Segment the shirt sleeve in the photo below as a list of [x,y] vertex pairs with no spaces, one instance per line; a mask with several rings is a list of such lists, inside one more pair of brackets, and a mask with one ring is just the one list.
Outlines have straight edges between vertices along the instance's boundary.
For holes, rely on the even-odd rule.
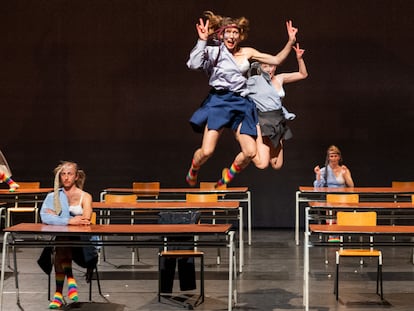
[[68,225],[70,217],[69,210],[67,202],[62,202],[65,197],[65,195],[59,191],[59,198],[62,203],[62,211],[60,215],[51,214],[46,211],[49,210],[55,211],[54,204],[54,193],[49,193],[45,199],[42,205],[40,212],[41,219],[43,223],[51,225]]
[[322,168],[320,171],[320,180],[316,180],[315,178],[314,183],[314,187],[318,188],[320,187],[324,187],[326,185],[325,176],[325,168]]

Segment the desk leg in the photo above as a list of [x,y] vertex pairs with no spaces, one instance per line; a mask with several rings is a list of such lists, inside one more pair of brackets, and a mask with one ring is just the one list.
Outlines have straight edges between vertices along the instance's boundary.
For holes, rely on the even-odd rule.
[[[304,269],[304,274],[303,279],[304,277],[303,294],[303,303],[305,307],[305,311],[309,311],[309,239],[310,233],[307,227],[304,233],[304,265],[303,263]],[[309,208],[306,208],[306,216],[307,218],[308,210]]]
[[[229,234],[229,275],[228,296],[228,311],[232,311],[233,301],[233,279],[236,280],[233,277],[233,274],[236,275],[236,273],[235,269],[236,263],[232,261],[235,259],[234,253],[235,255],[234,238],[234,231],[230,231]],[[238,290],[234,289],[234,293],[235,301],[237,296],[237,291]]]
[[299,197],[300,191],[296,191],[296,198],[295,215],[295,239],[296,245],[299,245],[300,241],[299,236],[299,217],[300,219],[299,210]]
[[242,271],[244,263],[244,250],[243,231],[243,208],[241,207],[239,207],[239,213],[240,217],[239,222],[239,262],[239,272],[242,273]]
[[252,219],[251,202],[251,193],[252,192],[248,191],[247,192],[248,201],[247,199],[248,209],[248,245],[251,245],[252,241]]
[[0,282],[0,307],[2,311],[3,309],[3,299],[4,285],[5,269],[6,257],[7,247],[7,243],[8,237],[10,233],[9,232],[5,232],[3,238],[2,258]]

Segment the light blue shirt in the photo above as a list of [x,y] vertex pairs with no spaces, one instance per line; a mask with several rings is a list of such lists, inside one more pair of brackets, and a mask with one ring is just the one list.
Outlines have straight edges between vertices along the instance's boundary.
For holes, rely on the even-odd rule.
[[345,180],[343,177],[342,171],[337,177],[334,173],[328,164],[327,168],[328,166],[327,174],[325,173],[326,167],[321,168],[320,173],[320,180],[315,180],[314,183],[314,187],[330,187],[334,188],[347,187]]
[[270,78],[269,74],[265,72],[261,74],[251,76],[247,81],[247,86],[249,90],[249,96],[255,103],[258,110],[262,112],[272,111],[281,109],[286,120],[292,120],[297,116],[294,114],[289,112],[282,104],[282,98],[286,95],[283,88],[278,92],[273,85]]
[[61,203],[62,209],[60,215],[56,215],[52,214],[46,212],[47,209],[55,211],[54,202],[54,192],[48,194],[45,199],[42,205],[40,212],[41,219],[43,223],[51,225],[68,225],[69,221],[71,217],[69,210],[69,204],[68,199],[62,188],[58,190],[59,192],[59,198]]
[[248,69],[241,71],[232,54],[231,54],[223,43],[218,46],[207,46],[207,41],[199,39],[196,45],[190,53],[190,57],[187,63],[188,68],[196,70],[204,70],[209,77],[209,85],[218,90],[228,90],[239,93],[243,96],[246,96],[248,91],[246,85],[246,79],[244,76]]

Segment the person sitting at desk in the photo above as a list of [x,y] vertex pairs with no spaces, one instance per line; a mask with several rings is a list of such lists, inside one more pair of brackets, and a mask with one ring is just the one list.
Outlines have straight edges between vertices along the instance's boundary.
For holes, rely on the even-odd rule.
[[[336,145],[331,145],[327,150],[326,158],[325,162],[325,166],[321,168],[317,165],[314,169],[316,176],[314,183],[314,187],[332,187],[336,188],[343,187],[354,187],[354,183],[350,171],[346,166],[342,164],[343,159],[342,158],[340,149]],[[331,242],[339,242],[339,236],[329,236],[328,241]],[[335,219],[331,219],[327,221],[330,225],[336,223]],[[332,210],[326,213],[332,214]]]
[[[82,170],[78,169],[78,165],[73,162],[64,161],[54,169],[55,177],[54,192],[48,194],[43,203],[40,213],[42,222],[51,225],[90,225],[90,221],[92,213],[92,196],[88,193],[82,190],[86,175]],[[56,291],[49,305],[49,309],[57,309],[62,307],[63,303],[63,289],[65,278],[67,278],[68,288],[68,297],[74,301],[78,301],[78,295],[77,284],[72,271],[72,260],[82,267],[88,268],[87,276],[96,264],[97,260],[97,251],[93,246],[81,248],[77,247],[56,247],[54,264],[55,272]],[[79,240],[83,237],[56,237],[56,239],[63,240],[75,239]]]
[[346,166],[342,164],[343,161],[340,150],[336,145],[332,145],[327,149],[327,153],[325,162],[325,166],[321,168],[317,165],[314,169],[316,176],[314,183],[314,187],[354,187],[354,183],[350,171]]

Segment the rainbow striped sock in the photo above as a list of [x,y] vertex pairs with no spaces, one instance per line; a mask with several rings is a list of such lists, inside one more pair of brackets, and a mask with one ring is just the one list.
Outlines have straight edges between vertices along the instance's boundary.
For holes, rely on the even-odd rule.
[[8,176],[4,173],[0,173],[0,180],[7,183],[9,186],[11,192],[15,191],[20,186],[9,176]]
[[191,186],[195,186],[197,182],[197,179],[198,171],[200,168],[200,166],[196,165],[194,160],[193,158],[191,166],[186,177],[186,182]]
[[52,300],[49,305],[49,309],[60,309],[63,304],[63,296],[61,292],[56,292]]
[[72,277],[68,277],[67,282],[68,280],[68,296],[71,300],[76,301],[78,301],[79,297],[78,298],[78,293],[76,280]]
[[224,185],[230,183],[237,173],[238,173],[243,169],[233,162],[231,166],[230,165],[230,169],[226,168],[222,170],[222,178],[217,182],[216,187]]

